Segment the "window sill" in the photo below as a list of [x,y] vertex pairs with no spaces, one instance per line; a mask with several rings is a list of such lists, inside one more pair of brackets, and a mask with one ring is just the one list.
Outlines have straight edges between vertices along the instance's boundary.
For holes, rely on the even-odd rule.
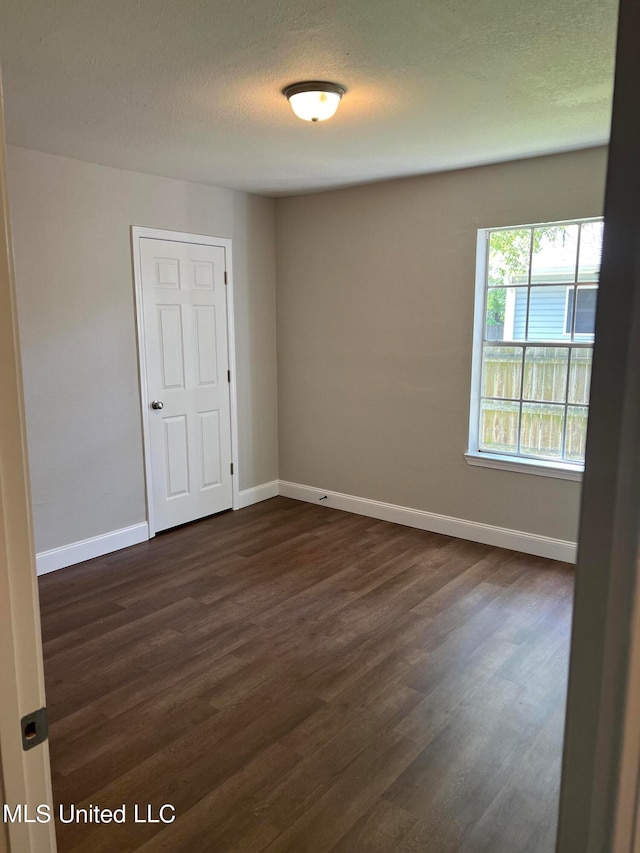
[[466,460],[469,465],[503,470],[575,481],[582,481],[583,475],[583,467],[565,463],[517,458],[510,456],[474,451],[470,451],[464,454]]

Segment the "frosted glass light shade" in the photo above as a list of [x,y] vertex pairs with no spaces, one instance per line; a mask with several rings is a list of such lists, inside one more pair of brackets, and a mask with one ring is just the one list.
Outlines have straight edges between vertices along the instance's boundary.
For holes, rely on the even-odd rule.
[[301,119],[314,122],[327,120],[335,114],[345,89],[337,84],[321,82],[297,83],[284,89],[283,93],[288,99],[294,113]]

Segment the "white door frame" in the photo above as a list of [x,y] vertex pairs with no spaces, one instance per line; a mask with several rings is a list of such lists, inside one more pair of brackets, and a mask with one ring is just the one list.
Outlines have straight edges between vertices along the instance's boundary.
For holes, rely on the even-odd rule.
[[[28,714],[45,706],[44,678],[38,590],[32,529],[23,395],[6,178],[4,133],[0,82],[0,391],[3,409],[0,433],[0,679],[3,693],[0,707],[0,806],[4,797],[11,810],[20,804],[27,805],[32,819],[38,804],[49,808],[53,817],[53,804],[48,742],[44,741],[32,749],[24,751],[21,720]],[[55,823],[2,823],[0,818],[0,849],[8,848],[11,853],[52,852],[56,850]]]
[[237,385],[237,371],[236,366],[232,258],[232,241],[228,238],[136,226],[131,228],[135,290],[138,357],[145,469],[147,516],[150,538],[156,535],[153,501],[149,413],[150,401],[147,385],[147,368],[145,350],[145,337],[140,240],[144,238],[167,241],[222,247],[225,252],[228,357],[231,380],[229,384],[231,432],[231,456],[233,465],[232,486],[232,509],[239,507],[239,475],[240,465],[238,448]]

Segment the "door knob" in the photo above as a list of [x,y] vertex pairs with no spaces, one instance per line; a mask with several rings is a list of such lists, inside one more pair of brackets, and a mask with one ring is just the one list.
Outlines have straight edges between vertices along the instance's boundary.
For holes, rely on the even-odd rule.
[[164,408],[164,404],[162,401],[154,400],[151,404],[151,408],[155,410],[160,410]]

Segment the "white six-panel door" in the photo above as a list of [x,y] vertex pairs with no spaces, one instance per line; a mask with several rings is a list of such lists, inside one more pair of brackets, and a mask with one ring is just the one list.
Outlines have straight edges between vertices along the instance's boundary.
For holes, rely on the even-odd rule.
[[156,239],[140,238],[140,266],[148,415],[148,458],[151,466],[151,493],[155,530],[160,531],[230,508],[232,504],[231,445],[229,371],[224,247]]

